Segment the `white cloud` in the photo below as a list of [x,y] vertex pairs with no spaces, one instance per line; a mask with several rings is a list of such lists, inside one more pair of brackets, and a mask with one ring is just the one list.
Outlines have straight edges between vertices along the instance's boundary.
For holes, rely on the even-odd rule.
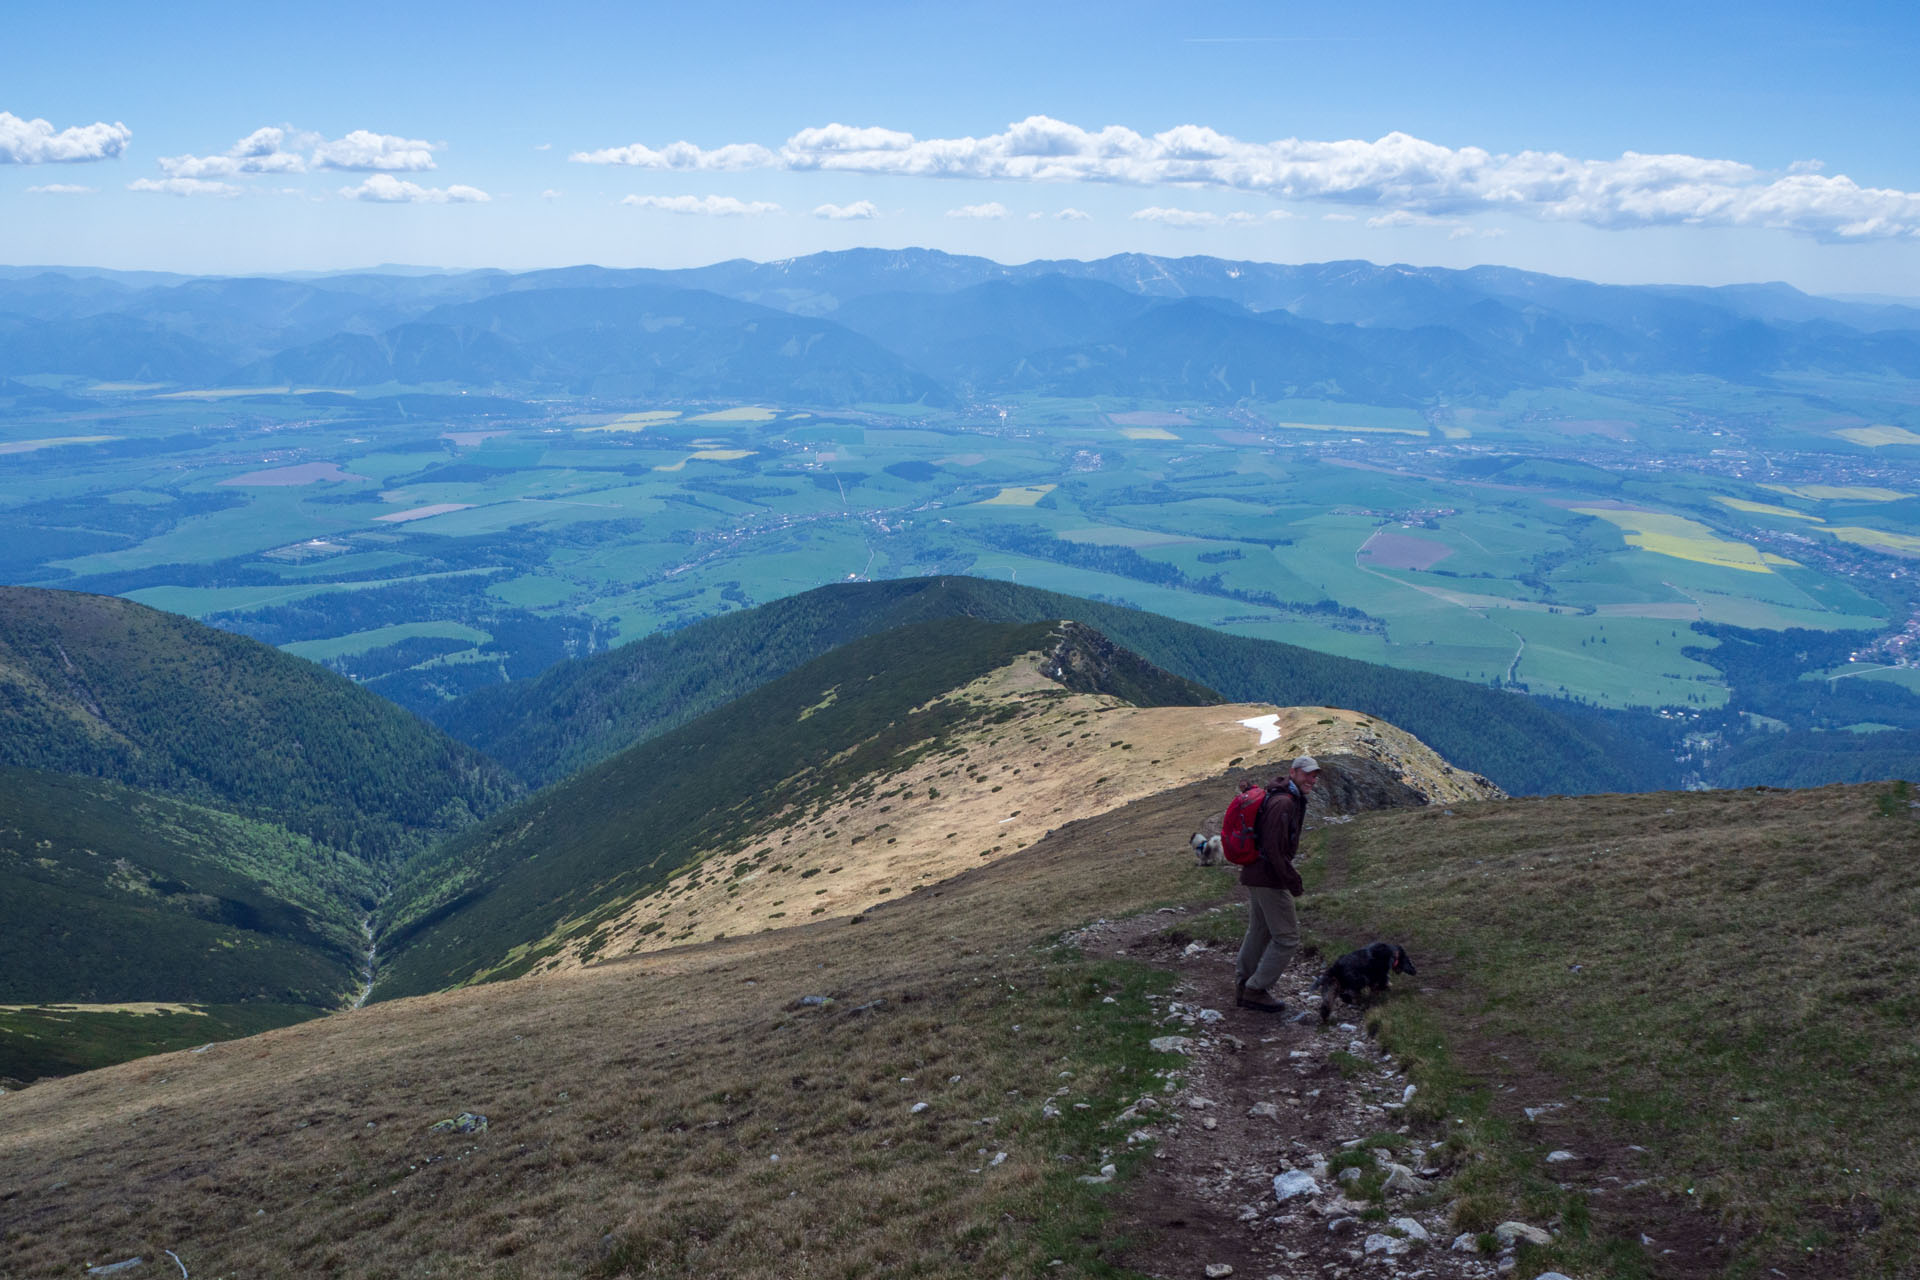
[[542,191],[541,198],[547,201],[554,201],[562,198],[563,194],[562,190],[549,188]]
[[1062,209],[1053,215],[1055,219],[1066,221],[1080,221],[1091,220],[1092,215],[1077,208],[1069,207]]
[[630,195],[620,201],[620,205],[654,209],[685,215],[724,216],[757,216],[782,213],[782,207],[774,202],[744,202],[734,197],[714,195],[699,197],[688,195],[662,197]]
[[1459,219],[1441,218],[1400,209],[1366,219],[1366,226],[1371,229],[1421,227],[1465,229]]
[[1358,220],[1357,215],[1347,213],[1331,212],[1322,215],[1322,220],[1329,222],[1353,222]]
[[131,138],[131,130],[122,123],[107,124],[103,122],[57,130],[44,118],[23,119],[0,110],[0,164],[76,163],[102,160],[120,155]]
[[815,217],[832,220],[870,220],[879,217],[878,209],[872,201],[861,200],[845,205],[823,204],[812,210]]
[[945,216],[958,219],[989,220],[1005,219],[1009,214],[1005,206],[998,202],[988,202],[980,204],[969,205],[947,210]]
[[186,177],[171,177],[164,179],[138,179],[128,184],[128,189],[134,191],[162,193],[181,197],[196,196],[211,196],[228,198],[240,195],[242,189],[229,183]]
[[336,140],[321,142],[313,151],[311,162],[315,168],[360,172],[414,172],[431,170],[436,167],[432,155],[436,144],[363,130],[355,130]]
[[1616,159],[1586,160],[1554,152],[1495,153],[1476,147],[1451,148],[1395,131],[1377,139],[1244,141],[1201,125],[1182,125],[1150,136],[1116,125],[1095,131],[1035,115],[987,137],[921,138],[896,130],[834,124],[797,131],[776,150],[752,142],[705,149],[683,140],[655,150],[643,144],[572,154],[575,161],[685,170],[761,168],[1003,181],[1067,181],[1226,189],[1291,201],[1314,201],[1445,218],[1496,211],[1607,228],[1683,225],[1763,227],[1834,240],[1920,234],[1920,193],[1864,187],[1843,175],[1826,176],[1811,162],[1774,174],[1734,160],[1626,152]]
[[636,143],[626,147],[572,153],[569,157],[571,162],[624,165],[644,168],[683,171],[723,171],[773,167],[774,154],[755,144],[729,145],[707,152],[687,142],[679,142],[657,151]]
[[540,144],[536,144],[533,149],[538,152],[544,152],[550,150],[553,144],[550,142],[545,142]]
[[1253,215],[1243,211],[1234,211],[1227,214],[1155,206],[1138,210],[1129,216],[1132,220],[1151,222],[1177,229],[1189,230],[1246,225],[1259,220]]
[[52,183],[43,185],[30,186],[26,188],[27,193],[67,195],[90,194],[97,190],[92,187],[74,184]]
[[489,194],[470,186],[452,185],[445,188],[426,188],[410,181],[397,179],[386,173],[374,173],[358,186],[341,188],[339,193],[346,198],[375,203],[487,203],[492,200]]

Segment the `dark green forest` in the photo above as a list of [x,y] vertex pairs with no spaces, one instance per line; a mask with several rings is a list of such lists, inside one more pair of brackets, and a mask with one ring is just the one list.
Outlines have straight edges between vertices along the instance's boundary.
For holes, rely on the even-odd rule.
[[1634,728],[1672,740],[1673,730],[1650,715],[1606,717],[1456,680],[1359,662],[1280,643],[1237,637],[1124,607],[981,579],[946,577],[832,585],[559,665],[531,681],[481,689],[432,713],[449,732],[501,760],[534,785],[548,783],[638,741],[681,724],[847,641],[908,622],[965,616],[1020,622],[1070,618],[1081,621],[1153,663],[1235,700],[1347,707],[1389,720],[1419,737],[1457,765],[1481,773],[1514,794],[1645,790],[1678,784],[1670,750],[1651,760]]
[[265,818],[333,847],[374,859],[402,856],[468,824],[518,795],[520,785],[498,765],[351,681],[258,642],[123,600],[68,592],[0,587],[0,764],[104,778]]

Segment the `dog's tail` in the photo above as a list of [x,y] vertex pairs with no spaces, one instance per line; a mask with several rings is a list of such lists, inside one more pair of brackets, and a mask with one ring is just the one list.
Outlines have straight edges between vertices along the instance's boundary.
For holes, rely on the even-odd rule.
[[1320,1000],[1320,1020],[1323,1025],[1330,1021],[1332,1006],[1331,990],[1336,983],[1334,966],[1329,966],[1314,983],[1312,990],[1323,993]]

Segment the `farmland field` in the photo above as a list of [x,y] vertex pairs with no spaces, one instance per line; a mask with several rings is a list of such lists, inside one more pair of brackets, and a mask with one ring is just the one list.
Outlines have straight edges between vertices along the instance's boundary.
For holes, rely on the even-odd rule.
[[501,676],[838,580],[963,572],[1132,605],[1239,634],[1606,706],[1719,707],[1730,694],[1701,626],[1873,636],[1894,632],[1912,616],[1920,475],[1882,425],[1869,442],[1818,430],[1823,418],[1786,393],[1724,392],[1718,412],[1767,414],[1779,433],[1852,452],[1757,476],[1723,420],[1674,411],[1672,386],[1527,392],[1430,421],[1414,410],[1306,398],[1226,408],[1106,397],[1018,399],[971,410],[759,404],[489,401],[480,413],[448,396],[401,408],[396,399],[221,391],[184,397],[143,387],[67,385],[85,408],[19,411],[0,421],[0,569],[7,581],[124,594],[332,662],[416,710]]

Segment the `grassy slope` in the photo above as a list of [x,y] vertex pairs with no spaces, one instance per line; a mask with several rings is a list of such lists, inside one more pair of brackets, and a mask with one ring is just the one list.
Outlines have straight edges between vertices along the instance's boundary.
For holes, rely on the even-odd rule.
[[1456,764],[1483,773],[1514,794],[1624,790],[1658,784],[1658,776],[1620,763],[1633,754],[1599,727],[1519,695],[1425,674],[1395,670],[1282,644],[1236,637],[1122,607],[980,579],[937,578],[834,585],[639,641],[588,659],[560,664],[533,681],[483,690],[451,704],[438,720],[452,733],[501,759],[534,783],[546,782],[686,721],[840,644],[906,622],[965,616],[1017,621],[1070,618],[1085,622],[1160,667],[1206,685],[1233,700],[1348,707],[1382,717],[1413,733]]
[[[1013,715],[1012,708],[984,711],[942,696],[1026,652],[1046,647],[1057,626],[948,619],[855,640],[681,728],[650,740],[544,791],[418,860],[383,914],[381,997],[431,991],[490,972],[500,977],[523,971],[542,955],[523,950],[563,919],[585,917],[588,931],[637,896],[666,882],[696,852],[733,852],[764,836],[770,819],[789,805],[801,811],[872,791],[879,779],[948,744],[953,734],[981,717]],[[1211,692],[1122,660],[1116,674],[1136,698],[1186,703],[1213,701]]]
[[518,791],[517,785],[490,761],[343,678],[255,642],[120,599],[30,588],[0,587],[0,706],[5,712],[0,764],[107,778],[264,817],[325,843],[375,858],[404,853],[495,809]]
[[[355,858],[268,824],[90,779],[0,768],[0,1004],[155,1002],[261,1002],[295,1011],[240,1023],[250,1030],[335,1007],[357,988],[363,945],[359,919],[378,892],[374,870]],[[28,1079],[45,1072],[97,1066],[199,1034],[188,1019],[165,1035],[149,1015],[76,1015],[0,1018],[0,1075]]]
[[[1141,1053],[1153,1025],[1140,966],[1048,947],[1064,927],[1218,893],[1221,879],[1164,856],[1219,787],[1207,782],[1060,830],[1030,850],[865,915],[368,1009],[237,1043],[39,1085],[0,1104],[0,1159],[16,1177],[0,1244],[27,1274],[173,1248],[210,1273],[843,1276],[1105,1275],[1126,1244],[1104,1218],[1107,1189],[1077,1183],[1110,1146],[1128,1166],[1120,1109],[1170,1061]],[[1314,838],[1305,920],[1318,931],[1405,938],[1423,972],[1372,1016],[1422,1086],[1407,1117],[1422,1138],[1446,1129],[1463,1211],[1483,1223],[1564,1212],[1563,1254],[1530,1254],[1520,1275],[1557,1267],[1588,1278],[1649,1274],[1638,1254],[1593,1245],[1612,1226],[1632,1242],[1643,1219],[1608,1220],[1619,1186],[1590,1199],[1590,1228],[1538,1162],[1567,1129],[1528,1127],[1515,1112],[1541,1088],[1574,1106],[1563,1124],[1646,1144],[1643,1173],[1706,1238],[1729,1237],[1728,1275],[1888,1276],[1914,1273],[1915,1060],[1910,1036],[1916,829],[1904,796],[1874,786],[1799,793],[1674,795],[1510,802],[1364,817]],[[489,1116],[490,1132],[462,1139],[428,1133],[430,1123],[466,1108]],[[1039,1114],[1058,1088],[1059,1120]]]
[[[1920,828],[1904,782],[1787,793],[1762,791],[1527,801],[1368,817],[1324,834],[1324,894],[1309,901],[1308,916],[1348,921],[1354,936],[1404,939],[1434,996],[1385,1007],[1383,1036],[1412,1061],[1430,1117],[1461,1116],[1498,1148],[1524,1147],[1528,1160],[1485,1164],[1478,1195],[1556,1197],[1537,1160],[1567,1130],[1531,1128],[1515,1112],[1542,1096],[1504,1098],[1479,1086],[1484,1075],[1539,1073],[1536,1089],[1572,1106],[1553,1121],[1645,1146],[1655,1190],[1731,1232],[1728,1274],[1911,1275],[1920,1271],[1920,1116],[1910,1104],[1920,1082],[1913,1030],[1920,1008],[1910,977],[1920,961]],[[1598,1255],[1573,1256],[1562,1270],[1612,1275]]]
[[[1105,1276],[1124,1242],[1105,1224],[1112,1188],[1080,1184],[1112,1145],[1123,1168],[1144,1155],[1120,1142],[1116,1115],[1174,1061],[1146,1046],[1160,1030],[1144,995],[1165,981],[1141,964],[1084,958],[1049,945],[1062,926],[1218,890],[1219,873],[1132,851],[1132,836],[1174,842],[1211,783],[1145,817],[1138,807],[1044,846],[866,915],[575,972],[392,1002],[210,1050],[131,1063],[0,1099],[0,1160],[19,1189],[0,1224],[0,1250],[26,1275],[174,1248],[196,1275],[372,1275],[848,1277]],[[427,1126],[465,1109],[488,1116],[490,1131],[470,1137],[434,1135]],[[798,1005],[810,993],[834,997],[824,1009]],[[1040,1114],[1057,1089],[1058,1120]]]

